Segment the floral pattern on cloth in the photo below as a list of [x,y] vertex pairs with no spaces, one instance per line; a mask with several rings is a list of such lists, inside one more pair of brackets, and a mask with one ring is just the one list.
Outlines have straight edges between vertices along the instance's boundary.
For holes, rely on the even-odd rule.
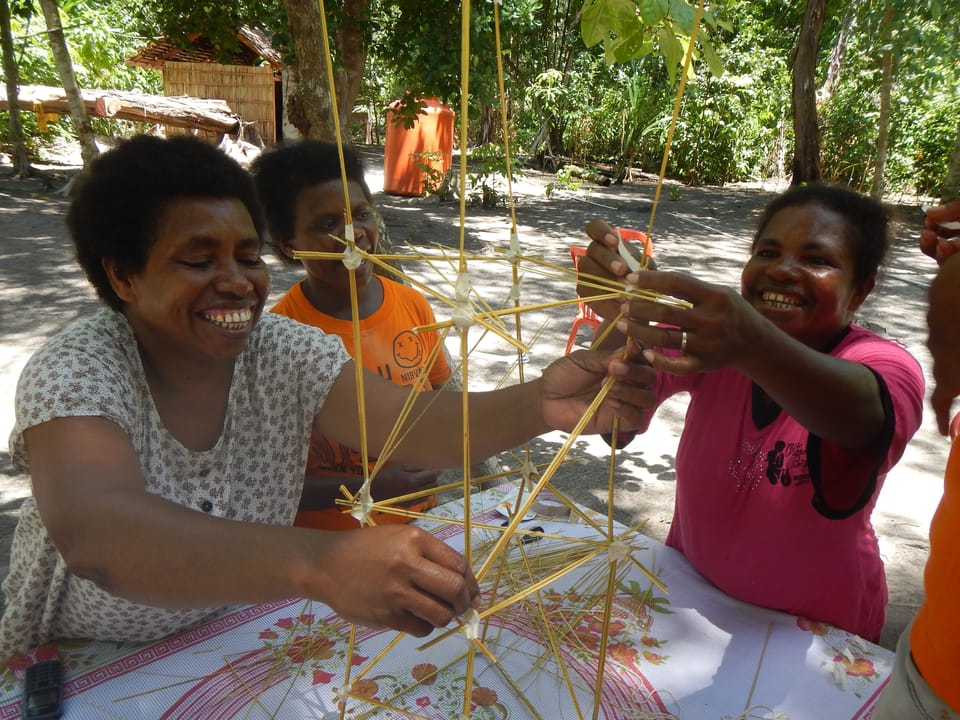
[[[609,720],[804,720],[811,718],[866,720],[892,666],[893,654],[846,632],[787,614],[752,606],[725,595],[703,579],[679,553],[643,536],[624,534],[632,558],[658,576],[670,592],[663,591],[632,562],[614,563],[602,552],[564,576],[548,575],[544,584],[490,616],[490,626],[478,636],[495,663],[454,628],[420,639],[348,625],[320,603],[297,599],[240,608],[158,642],[136,647],[112,643],[60,644],[59,651],[67,670],[65,720],[116,720],[119,716],[180,720],[215,717],[228,720],[276,717],[286,720],[332,720],[343,716],[352,720],[447,720],[467,714],[474,720],[566,720],[595,716]],[[527,581],[547,571],[563,537],[597,543],[596,529],[581,524],[541,520],[546,535],[528,545],[518,542],[510,551],[536,572]],[[524,578],[512,570],[483,578],[481,612],[503,601]],[[0,684],[0,720],[19,718],[19,685],[12,680],[29,660],[20,659]],[[486,492],[476,501],[475,551],[481,552],[498,495]],[[435,525],[433,531],[456,549],[463,546],[463,525]],[[826,666],[837,664],[847,673],[847,686],[841,689]],[[615,592],[609,598],[603,590],[615,565]],[[435,516],[458,516],[455,503],[439,509]],[[605,669],[599,701],[596,690],[600,665]]]
[[[167,431],[153,403],[133,331],[122,314],[107,310],[74,324],[48,342],[28,362],[20,378],[16,398],[16,423],[10,439],[13,466],[28,475],[30,470],[23,435],[25,430],[55,418],[85,416],[103,417],[123,429],[140,458],[147,491],[194,510],[229,519],[278,525],[291,525],[300,495],[312,422],[337,376],[349,359],[339,338],[272,314],[263,314],[236,362],[223,430],[213,449],[197,452],[186,449]],[[33,498],[24,500],[11,549],[10,572],[3,584],[6,607],[0,626],[0,658],[34,645],[64,638],[94,638],[118,641],[145,641],[161,638],[216,616],[223,608],[169,610],[126,601],[70,573],[45,529]]]
[[852,693],[857,697],[866,697],[876,690],[876,686],[881,677],[875,665],[876,652],[873,646],[852,635],[825,623],[798,617],[797,626],[821,638],[833,652],[823,661],[822,666],[832,677],[841,690]]

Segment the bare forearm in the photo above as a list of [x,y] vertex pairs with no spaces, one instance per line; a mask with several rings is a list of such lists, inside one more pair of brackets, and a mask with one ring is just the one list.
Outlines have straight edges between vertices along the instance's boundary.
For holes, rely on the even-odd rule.
[[71,572],[89,579],[111,593],[133,601],[168,608],[184,608],[258,602],[304,595],[303,572],[310,559],[322,554],[326,534],[286,527],[237,522],[205,515],[137,490],[118,490],[105,495],[94,496],[71,512],[97,521],[83,523],[81,533],[61,533],[58,544]]
[[[467,415],[470,429],[469,438],[471,463],[501,451],[518,445],[551,429],[544,423],[539,403],[539,379],[493,391],[468,393]],[[400,443],[388,454],[391,460],[422,468],[458,467],[463,461],[465,411],[462,393],[451,391],[418,394],[397,437]],[[407,391],[379,378],[365,377],[367,398],[377,398],[368,402],[365,428],[370,456],[381,454],[407,399]],[[359,423],[354,414],[338,413],[332,416],[321,412],[315,423],[314,430],[350,446],[356,446],[361,434]],[[325,406],[355,408],[355,386],[349,374],[343,373],[328,396]]]
[[[469,424],[469,450],[472,463],[518,445],[551,429],[542,422],[536,381],[489,392],[472,392],[467,394],[468,404],[466,412]],[[421,417],[414,429],[400,446],[393,458],[403,462],[438,468],[453,467],[462,464],[464,441],[464,412],[463,395],[458,392],[433,393],[436,400]]]
[[793,418],[814,435],[849,449],[862,449],[876,441],[884,425],[884,413],[877,379],[866,366],[814,350],[774,328],[758,345],[757,350],[746,355],[737,367],[752,379]]

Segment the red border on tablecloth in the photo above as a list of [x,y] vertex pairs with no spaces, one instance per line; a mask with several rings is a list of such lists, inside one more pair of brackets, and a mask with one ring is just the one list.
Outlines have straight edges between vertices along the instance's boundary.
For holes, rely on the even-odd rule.
[[[258,618],[289,606],[302,603],[303,599],[290,599],[253,606],[246,606],[146,646],[107,664],[67,679],[64,688],[64,699],[89,690],[120,676],[133,672],[152,663],[222,634]],[[0,720],[19,719],[21,711],[21,703],[18,699],[0,708]]]
[[875,709],[876,702],[879,696],[889,683],[890,678],[888,675],[878,686],[875,691],[866,701],[850,720],[868,720],[873,717],[873,713]]

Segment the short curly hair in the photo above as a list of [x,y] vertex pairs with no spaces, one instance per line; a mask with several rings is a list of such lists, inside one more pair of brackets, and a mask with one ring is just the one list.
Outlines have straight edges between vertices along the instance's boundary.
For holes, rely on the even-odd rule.
[[137,135],[122,142],[96,159],[79,178],[72,191],[66,222],[79,262],[100,298],[113,309],[122,310],[124,303],[114,291],[103,267],[103,259],[112,259],[126,273],[135,274],[145,267],[150,251],[157,239],[155,232],[157,223],[171,201],[190,198],[239,199],[247,209],[259,236],[263,239],[264,225],[262,211],[250,174],[234,160],[210,143],[190,136],[179,136],[167,139],[144,135]]
[[754,249],[766,226],[776,213],[789,207],[816,205],[836,213],[844,219],[846,227],[846,239],[850,245],[854,261],[854,283],[858,284],[877,274],[883,264],[891,243],[890,226],[891,214],[884,205],[870,197],[841,186],[824,183],[814,183],[794,186],[776,197],[766,205],[760,217],[752,245]]
[[[335,143],[308,140],[293,143],[265,152],[256,158],[251,167],[260,200],[265,210],[269,235],[267,240],[281,259],[290,260],[285,254],[279,251],[279,243],[292,241],[295,225],[295,208],[300,192],[307,188],[341,178],[339,151]],[[357,182],[361,187],[367,201],[372,203],[372,196],[365,179],[363,163],[358,153],[349,146],[343,146],[343,160],[347,181]]]

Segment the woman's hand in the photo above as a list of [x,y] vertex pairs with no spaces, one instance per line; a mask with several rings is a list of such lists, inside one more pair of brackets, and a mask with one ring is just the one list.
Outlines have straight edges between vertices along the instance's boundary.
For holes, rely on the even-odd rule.
[[[619,239],[615,230],[603,220],[592,220],[586,227],[587,234],[592,241],[588,247],[586,256],[578,261],[578,280],[577,293],[597,314],[606,319],[616,318],[621,303],[616,299],[589,301],[591,297],[610,292],[597,285],[603,285],[605,281],[621,287],[630,270],[618,252]],[[634,243],[625,243],[633,256],[640,260],[640,253]],[[655,267],[651,259],[647,268],[652,271]]]
[[312,595],[321,598],[346,620],[372,628],[387,627],[421,637],[427,635],[436,627],[443,627],[476,604],[479,593],[477,581],[462,555],[425,531],[409,525],[385,525],[335,533],[324,533],[327,543],[322,555],[316,556],[316,562],[323,570]]
[[923,252],[936,260],[940,264],[960,250],[960,198],[947,204],[931,208],[926,212],[925,226],[920,235],[920,247]]
[[[686,301],[692,306],[686,307],[671,303],[632,299],[622,304],[618,310],[625,316],[617,323],[618,330],[648,347],[643,353],[654,368],[682,375],[718,369],[725,366],[740,367],[751,353],[761,352],[763,331],[771,324],[734,290],[702,281],[686,274],[670,272],[641,272],[629,274],[628,279],[636,287]],[[680,351],[667,354],[663,350]]]
[[641,355],[639,349],[631,343],[625,357],[623,348],[612,351],[578,351],[556,361],[546,369],[541,379],[540,399],[542,416],[547,426],[566,431],[573,429],[597,395],[607,377],[612,376],[616,378],[602,404],[583,430],[585,434],[607,433],[612,430],[614,417],[620,418],[620,429],[638,428],[643,419],[644,411],[652,405],[654,397],[649,389],[655,379],[655,374]]

